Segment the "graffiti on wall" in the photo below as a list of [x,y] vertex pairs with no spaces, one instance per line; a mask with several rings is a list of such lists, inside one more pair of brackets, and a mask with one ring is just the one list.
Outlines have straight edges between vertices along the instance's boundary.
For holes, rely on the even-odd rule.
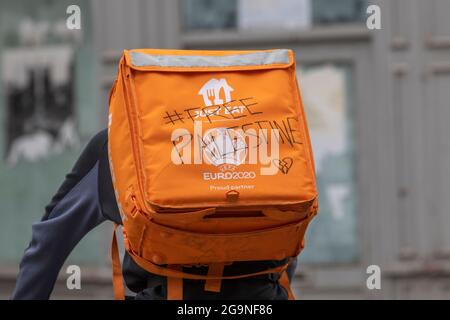
[[6,125],[7,129],[6,140],[6,161],[11,165],[17,164],[21,159],[32,162],[63,151],[65,147],[75,145],[79,142],[75,127],[74,112],[73,56],[72,48],[63,46],[28,48],[21,48],[6,50],[3,55],[3,80],[5,84],[6,108]]

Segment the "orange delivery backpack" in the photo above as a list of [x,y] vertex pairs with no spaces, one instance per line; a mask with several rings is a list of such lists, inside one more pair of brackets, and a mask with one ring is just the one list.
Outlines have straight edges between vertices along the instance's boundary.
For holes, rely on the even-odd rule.
[[[124,51],[110,96],[108,137],[110,166],[116,198],[123,222],[122,227],[125,249],[138,265],[149,272],[167,277],[167,299],[183,299],[183,278],[205,281],[205,291],[220,292],[221,280],[242,278],[271,273],[280,275],[279,282],[293,300],[286,269],[303,248],[305,231],[318,209],[315,173],[308,128],[296,77],[295,59],[292,51],[284,49],[243,51],[217,51],[137,49]],[[251,274],[223,276],[223,267],[236,262],[266,260],[288,261],[280,266]],[[112,247],[114,299],[124,299],[124,289],[116,236],[114,231]],[[203,275],[187,272],[194,266],[208,266],[208,273]]]

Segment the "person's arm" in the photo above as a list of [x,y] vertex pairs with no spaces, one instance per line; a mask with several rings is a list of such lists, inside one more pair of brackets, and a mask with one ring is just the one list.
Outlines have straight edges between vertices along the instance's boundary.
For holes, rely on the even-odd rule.
[[98,184],[100,155],[106,144],[107,137],[106,129],[98,134],[91,140],[57,192],[50,203],[46,208],[46,212],[42,220],[32,225],[32,239],[22,258],[15,288],[12,294],[12,299],[48,299],[52,291],[59,272],[67,257],[76,245],[90,230],[106,220],[99,205],[99,191]]

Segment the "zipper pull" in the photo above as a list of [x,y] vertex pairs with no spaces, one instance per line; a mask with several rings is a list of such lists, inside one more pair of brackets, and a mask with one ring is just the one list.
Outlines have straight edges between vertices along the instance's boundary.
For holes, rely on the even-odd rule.
[[132,186],[130,186],[127,190],[125,200],[125,209],[126,213],[130,215],[133,219],[139,210],[140,211],[136,196],[135,197],[134,191]]

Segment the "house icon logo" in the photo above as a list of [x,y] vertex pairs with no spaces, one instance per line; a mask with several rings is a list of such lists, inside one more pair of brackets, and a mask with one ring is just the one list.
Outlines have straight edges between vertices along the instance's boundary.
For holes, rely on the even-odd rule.
[[[202,86],[198,93],[198,94],[202,96],[206,106],[219,105],[226,103],[231,101],[231,93],[234,89],[228,85],[227,81],[223,78],[219,79],[212,78]],[[224,100],[220,98],[221,91],[223,91]]]

